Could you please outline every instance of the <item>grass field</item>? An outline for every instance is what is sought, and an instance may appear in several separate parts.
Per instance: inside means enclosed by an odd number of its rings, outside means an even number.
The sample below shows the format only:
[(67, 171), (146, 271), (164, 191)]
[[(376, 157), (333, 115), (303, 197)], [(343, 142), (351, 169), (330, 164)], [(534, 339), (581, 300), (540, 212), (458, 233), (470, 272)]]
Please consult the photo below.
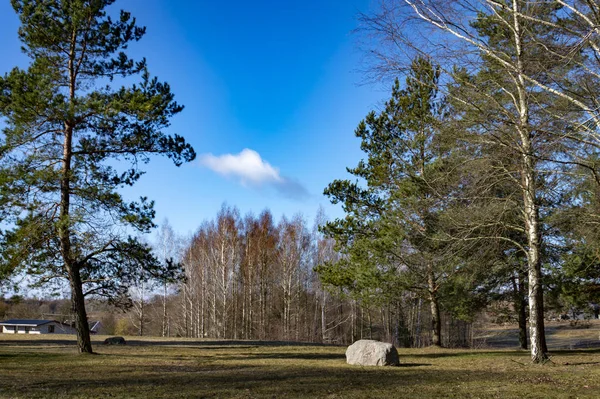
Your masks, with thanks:
[[(570, 321), (560, 322), (546, 322), (545, 330), (548, 347), (555, 350), (560, 349), (600, 348), (600, 320), (577, 321), (574, 327)], [(518, 329), (513, 325), (504, 326), (490, 325), (486, 325), (476, 334), (478, 342), (482, 343), (488, 347), (507, 349), (519, 347), (518, 334)]]
[(494, 350), (399, 349), (401, 367), (364, 367), (350, 366), (345, 363), (345, 347), (333, 346), (294, 345), (248, 341), (204, 341), (180, 339), (142, 339), (131, 337), (128, 346), (100, 346), (103, 337), (94, 337), (97, 355), (76, 355), (73, 336), (12, 336), (0, 334), (0, 398), (314, 398), (420, 398), (439, 397), (470, 398), (565, 398), (600, 397), (600, 349), (560, 350), (553, 352), (552, 362), (542, 366), (530, 364), (527, 351)]

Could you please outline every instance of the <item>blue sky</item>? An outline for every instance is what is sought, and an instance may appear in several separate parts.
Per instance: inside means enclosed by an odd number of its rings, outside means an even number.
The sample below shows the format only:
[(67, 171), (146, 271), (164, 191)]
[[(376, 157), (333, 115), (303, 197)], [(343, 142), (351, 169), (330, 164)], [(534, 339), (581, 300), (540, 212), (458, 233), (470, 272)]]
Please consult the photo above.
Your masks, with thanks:
[[(130, 199), (144, 194), (156, 201), (157, 223), (167, 218), (176, 231), (183, 235), (194, 232), (203, 220), (215, 217), (223, 202), (237, 206), (242, 215), (270, 208), (276, 218), (301, 212), (311, 225), (319, 205), (323, 205), (330, 217), (341, 216), (341, 210), (331, 205), (321, 192), (335, 178), (348, 178), (344, 168), (355, 166), (361, 157), (359, 142), (353, 135), (356, 124), (388, 95), (378, 87), (359, 85), (363, 77), (359, 72), (363, 55), (356, 47), (357, 36), (350, 32), (357, 26), (356, 13), (369, 11), (376, 5), (370, 0), (211, 1), (119, 0), (113, 7), (129, 10), (148, 31), (144, 39), (130, 47), (130, 55), (147, 57), (150, 73), (169, 83), (178, 101), (187, 108), (173, 120), (172, 131), (184, 136), (195, 148), (199, 159), (178, 169), (168, 159), (154, 158), (146, 168), (147, 174), (132, 188), (123, 192)], [(0, 74), (16, 65), (25, 66), (28, 60), (20, 53), (17, 36), (18, 20), (7, 0), (0, 3)]]

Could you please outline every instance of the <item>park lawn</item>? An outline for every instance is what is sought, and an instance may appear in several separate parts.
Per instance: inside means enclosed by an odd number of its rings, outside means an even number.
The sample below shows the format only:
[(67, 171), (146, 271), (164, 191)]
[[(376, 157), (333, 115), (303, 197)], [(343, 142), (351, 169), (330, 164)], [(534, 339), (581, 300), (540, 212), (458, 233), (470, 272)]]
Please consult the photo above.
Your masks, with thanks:
[(344, 355), (345, 347), (333, 346), (299, 345), (250, 341), (230, 341), (171, 339), (141, 339), (132, 337), (128, 346), (105, 346), (98, 344), (103, 337), (95, 337), (95, 355), (77, 355), (71, 336), (54, 337), (10, 336), (0, 334), (0, 398), (9, 398), (259, 398), (423, 398), (434, 397), (475, 398), (567, 398), (600, 397), (600, 350), (554, 351), (551, 363), (542, 366), (530, 364), (526, 351), (498, 350), (400, 349), (401, 367), (361, 367), (346, 365)]
[[(558, 349), (578, 349), (590, 347), (599, 347), (600, 325), (600, 320), (579, 320), (575, 321), (546, 322), (545, 328), (545, 332), (548, 345), (551, 351)], [(497, 348), (516, 348), (519, 346), (518, 335), (518, 329), (513, 325), (500, 326), (496, 325), (486, 325), (476, 332), (476, 341), (486, 346)]]

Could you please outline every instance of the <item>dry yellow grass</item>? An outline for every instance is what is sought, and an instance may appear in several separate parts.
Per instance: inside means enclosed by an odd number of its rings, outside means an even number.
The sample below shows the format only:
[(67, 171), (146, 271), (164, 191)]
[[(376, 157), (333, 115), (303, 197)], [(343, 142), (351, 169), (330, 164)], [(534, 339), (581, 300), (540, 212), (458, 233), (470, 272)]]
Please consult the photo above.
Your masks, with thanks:
[(402, 367), (390, 368), (367, 368), (346, 365), (344, 355), (345, 347), (277, 344), (252, 341), (206, 341), (179, 339), (141, 339), (130, 336), (128, 346), (104, 346), (99, 344), (104, 337), (95, 337), (97, 355), (76, 355), (72, 336), (41, 337), (0, 335), (0, 397), (7, 398), (279, 398), (417, 398), (440, 397), (467, 398), (563, 398), (600, 397), (600, 350), (556, 351), (550, 364), (542, 366), (530, 364), (526, 351), (492, 350), (399, 349)]
[[(546, 335), (548, 346), (551, 350), (562, 349), (579, 349), (591, 347), (600, 347), (600, 320), (582, 320), (574, 321), (546, 322)], [(495, 348), (518, 348), (518, 328), (514, 325), (499, 326), (497, 325), (488, 325), (477, 331), (476, 337), (479, 344)]]

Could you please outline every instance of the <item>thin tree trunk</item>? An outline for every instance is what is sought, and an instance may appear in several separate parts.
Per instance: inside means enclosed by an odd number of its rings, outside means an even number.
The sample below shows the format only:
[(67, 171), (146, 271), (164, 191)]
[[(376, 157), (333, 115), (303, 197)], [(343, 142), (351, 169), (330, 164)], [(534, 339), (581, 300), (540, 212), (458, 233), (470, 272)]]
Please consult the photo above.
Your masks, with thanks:
[(196, 301), (195, 324), (195, 328), (194, 335), (196, 338), (204, 338), (205, 334), (205, 314), (204, 299), (199, 300)]
[(162, 303), (163, 307), (162, 324), (162, 337), (166, 337), (167, 323), (167, 283), (168, 282), (164, 281), (163, 290), (163, 299)]
[(432, 345), (440, 347), (442, 346), (441, 339), (441, 322), (439, 305), (439, 301), (437, 295), (437, 288), (435, 285), (435, 281), (432, 268), (430, 265), (428, 272), (428, 285), (429, 297), (431, 313), (431, 325), (432, 341)]
[(201, 291), (200, 296), (201, 302), (200, 317), (201, 317), (199, 325), (196, 326), (199, 328), (199, 333), (203, 339), (206, 335), (206, 327), (205, 323), (206, 317), (206, 303), (208, 296), (206, 288), (206, 273), (205, 266), (201, 264)]
[(184, 325), (185, 337), (189, 337), (188, 313), (187, 306), (187, 301), (188, 291), (189, 289), (187, 284), (186, 283), (183, 287), (182, 298), (183, 296), (183, 310), (182, 308), (184, 319)]
[(144, 334), (145, 312), (144, 288), (144, 284), (142, 281), (141, 288), (141, 296), (140, 300), (139, 317), (139, 336), (143, 336)]
[(361, 311), (360, 328), (360, 339), (363, 339), (364, 321), (364, 308), (362, 304), (361, 305)]
[(253, 298), (254, 300), (254, 289), (253, 278), (254, 280), (253, 268), (251, 267), (249, 271), (249, 292), (248, 315), (248, 333), (247, 335), (249, 339), (254, 339), (253, 329), (253, 325), (254, 321), (253, 320), (254, 314), (253, 309), (254, 303)]
[(220, 257), (221, 265), (221, 285), (220, 289), (222, 305), (221, 310), (221, 325), (220, 338), (226, 338), (226, 331), (227, 309), (227, 299), (226, 280), (227, 274), (225, 258), (224, 259), (225, 244), (221, 242), (221, 259)]
[(325, 343), (329, 342), (328, 338), (327, 329), (326, 307), (326, 293), (324, 289), (322, 292), (321, 313), (321, 324), (322, 342)]
[(212, 322), (210, 328), (210, 333), (213, 337), (217, 337), (218, 332), (217, 323), (217, 287), (213, 287), (213, 291), (212, 300), (213, 300), (212, 307)]
[(524, 296), (524, 286), (522, 276), (518, 279), (514, 276), (511, 278), (513, 287), (513, 297), (515, 309), (518, 317), (519, 335), (519, 343), (521, 349), (528, 349), (527, 334), (526, 306), (526, 302)]
[(242, 330), (242, 339), (249, 339), (248, 328), (247, 304), (248, 302), (247, 281), (242, 283), (242, 316), (241, 314), (242, 322), (241, 328)]
[(367, 310), (368, 321), (369, 325), (369, 339), (373, 339), (372, 332), (372, 324), (371, 311), (370, 306)]
[(238, 283), (238, 279), (234, 277), (233, 284), (233, 288), (232, 292), (233, 298), (233, 304), (234, 308), (233, 313), (233, 324), (232, 328), (233, 332), (233, 339), (238, 339), (238, 320), (239, 306)]
[(519, 327), (519, 340), (521, 348), (527, 350), (528, 348), (527, 325), (526, 309), (526, 305), (525, 301), (521, 297), (521, 303), (519, 309), (518, 321)]
[(357, 305), (356, 300), (352, 300), (351, 303), (351, 338), (350, 343), (352, 343), (356, 341), (356, 314), (357, 310), (356, 307)]
[(422, 344), (421, 329), (422, 325), (421, 320), (422, 322), (422, 298), (419, 297), (417, 302), (416, 317), (416, 346), (421, 348)]
[(296, 293), (295, 297), (296, 297), (295, 303), (296, 301), (294, 320), (295, 318), (295, 337), (297, 343), (300, 339), (300, 333), (301, 329), (300, 326), (301, 322), (300, 317), (300, 278), (299, 273), (298, 273), (296, 289)]

